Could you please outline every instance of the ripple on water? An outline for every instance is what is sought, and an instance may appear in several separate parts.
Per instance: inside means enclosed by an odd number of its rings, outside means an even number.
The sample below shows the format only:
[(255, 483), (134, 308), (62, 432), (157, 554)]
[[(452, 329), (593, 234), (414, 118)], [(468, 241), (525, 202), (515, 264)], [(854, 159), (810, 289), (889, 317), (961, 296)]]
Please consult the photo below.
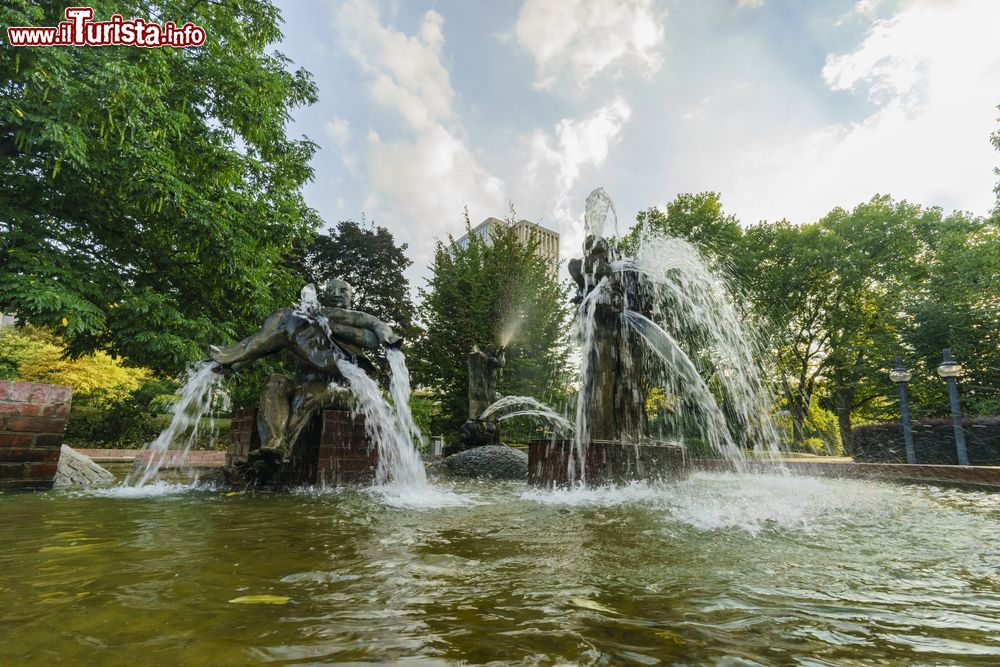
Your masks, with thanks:
[(202, 492), (216, 490), (212, 487), (195, 483), (187, 484), (176, 483), (159, 480), (142, 486), (118, 486), (88, 489), (77, 492), (81, 495), (88, 495), (100, 497), (125, 499), (152, 498), (181, 495), (193, 492)]
[[(226, 496), (195, 485), (163, 484), (158, 494), (183, 502), (158, 502), (155, 495), (127, 503), (116, 489), (0, 496), (0, 620), (13, 640), (0, 643), (0, 664), (147, 664), (152, 646), (158, 662), (228, 665), (261, 662), (507, 664), (733, 664), (737, 655), (748, 664), (998, 664), (1000, 615), (998, 497), (974, 492), (829, 479), (699, 474), (675, 484), (547, 491), (510, 483), (446, 482), (412, 496), (388, 488)], [(227, 601), (247, 595), (289, 599), (285, 605), (234, 605)]]

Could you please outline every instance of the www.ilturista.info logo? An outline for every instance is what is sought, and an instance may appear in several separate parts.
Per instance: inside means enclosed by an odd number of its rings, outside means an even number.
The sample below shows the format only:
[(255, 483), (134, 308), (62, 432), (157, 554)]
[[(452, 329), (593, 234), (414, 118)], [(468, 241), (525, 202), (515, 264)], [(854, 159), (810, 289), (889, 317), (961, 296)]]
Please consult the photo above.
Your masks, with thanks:
[(182, 48), (202, 45), (206, 38), (205, 29), (189, 22), (179, 27), (172, 21), (162, 25), (148, 22), (140, 18), (126, 20), (120, 15), (113, 15), (109, 21), (92, 21), (94, 10), (89, 7), (70, 7), (65, 10), (66, 20), (53, 27), (38, 27), (12, 26), (7, 28), (8, 43), (12, 46), (38, 47), (45, 46), (108, 46), (121, 45), (148, 48), (171, 47)]

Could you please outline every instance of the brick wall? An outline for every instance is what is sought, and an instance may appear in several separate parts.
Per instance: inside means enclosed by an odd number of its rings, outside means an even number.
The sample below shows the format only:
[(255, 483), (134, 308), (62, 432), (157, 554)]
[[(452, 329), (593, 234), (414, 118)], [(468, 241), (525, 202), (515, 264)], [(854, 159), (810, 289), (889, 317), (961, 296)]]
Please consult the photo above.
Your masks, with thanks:
[[(291, 486), (318, 484), (325, 485), (367, 485), (373, 482), (378, 462), (378, 452), (370, 444), (366, 434), (364, 418), (342, 410), (324, 410), (321, 415), (315, 415), (294, 446), (290, 458), (283, 466), (281, 472), (281, 483)], [(250, 453), (260, 447), (256, 408), (233, 411), (228, 449), (226, 455), (226, 468), (232, 468), (235, 464), (246, 463)]]
[[(585, 480), (591, 484), (625, 483), (636, 480), (664, 480), (675, 479), (686, 475), (687, 469), (686, 451), (683, 447), (664, 443), (636, 445), (609, 441), (592, 441), (587, 445)], [(577, 455), (570, 440), (540, 440), (529, 443), (528, 455), (529, 483), (536, 485), (566, 485), (570, 482), (569, 465), (573, 460), (574, 470), (578, 470)]]
[(0, 489), (48, 489), (52, 487), (58, 464), (66, 421), (70, 411), (72, 391), (69, 387), (13, 381), (0, 381)]

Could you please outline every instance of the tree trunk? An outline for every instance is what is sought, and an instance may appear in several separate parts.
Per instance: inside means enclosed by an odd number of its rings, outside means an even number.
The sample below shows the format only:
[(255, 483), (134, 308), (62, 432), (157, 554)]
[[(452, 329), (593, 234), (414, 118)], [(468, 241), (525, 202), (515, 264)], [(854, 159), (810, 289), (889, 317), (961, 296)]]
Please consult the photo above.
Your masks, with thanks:
[(844, 452), (844, 454), (849, 456), (853, 454), (852, 444), (851, 440), (852, 436), (852, 410), (856, 395), (856, 391), (855, 387), (842, 385), (834, 390), (833, 399), (833, 405), (837, 415), (839, 431)]
[(852, 435), (852, 427), (851, 412), (849, 408), (838, 407), (837, 410), (838, 423), (844, 454), (849, 456), (853, 455), (853, 450), (851, 441)]

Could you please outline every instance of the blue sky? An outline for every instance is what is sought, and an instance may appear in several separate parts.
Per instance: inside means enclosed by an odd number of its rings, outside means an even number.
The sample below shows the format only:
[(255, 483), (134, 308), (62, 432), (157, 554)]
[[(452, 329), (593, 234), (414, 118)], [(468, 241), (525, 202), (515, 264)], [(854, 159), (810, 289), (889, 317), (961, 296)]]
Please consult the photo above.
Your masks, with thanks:
[(312, 73), (319, 88), (319, 103), (296, 111), (292, 134), (303, 134), (320, 144), (306, 198), (328, 223), (365, 216), (406, 242), (415, 265), (409, 276), (421, 284), (437, 238), (461, 234), (465, 206), (474, 224), (489, 216), (505, 217), (511, 201), (518, 214), (561, 232), (563, 259), (578, 253), (584, 198), (595, 187), (604, 186), (615, 202), (623, 231), (643, 208), (664, 204), (680, 192), (718, 191), (726, 209), (745, 223), (785, 218), (797, 223), (815, 221), (835, 206), (852, 207), (880, 192), (926, 205), (985, 213), (993, 206), (998, 155), (988, 141), (1000, 114), (1000, 0), (731, 0), (671, 1), (638, 0), (410, 1), (341, 0), (322, 3), (279, 0), (285, 22), (281, 51)]

